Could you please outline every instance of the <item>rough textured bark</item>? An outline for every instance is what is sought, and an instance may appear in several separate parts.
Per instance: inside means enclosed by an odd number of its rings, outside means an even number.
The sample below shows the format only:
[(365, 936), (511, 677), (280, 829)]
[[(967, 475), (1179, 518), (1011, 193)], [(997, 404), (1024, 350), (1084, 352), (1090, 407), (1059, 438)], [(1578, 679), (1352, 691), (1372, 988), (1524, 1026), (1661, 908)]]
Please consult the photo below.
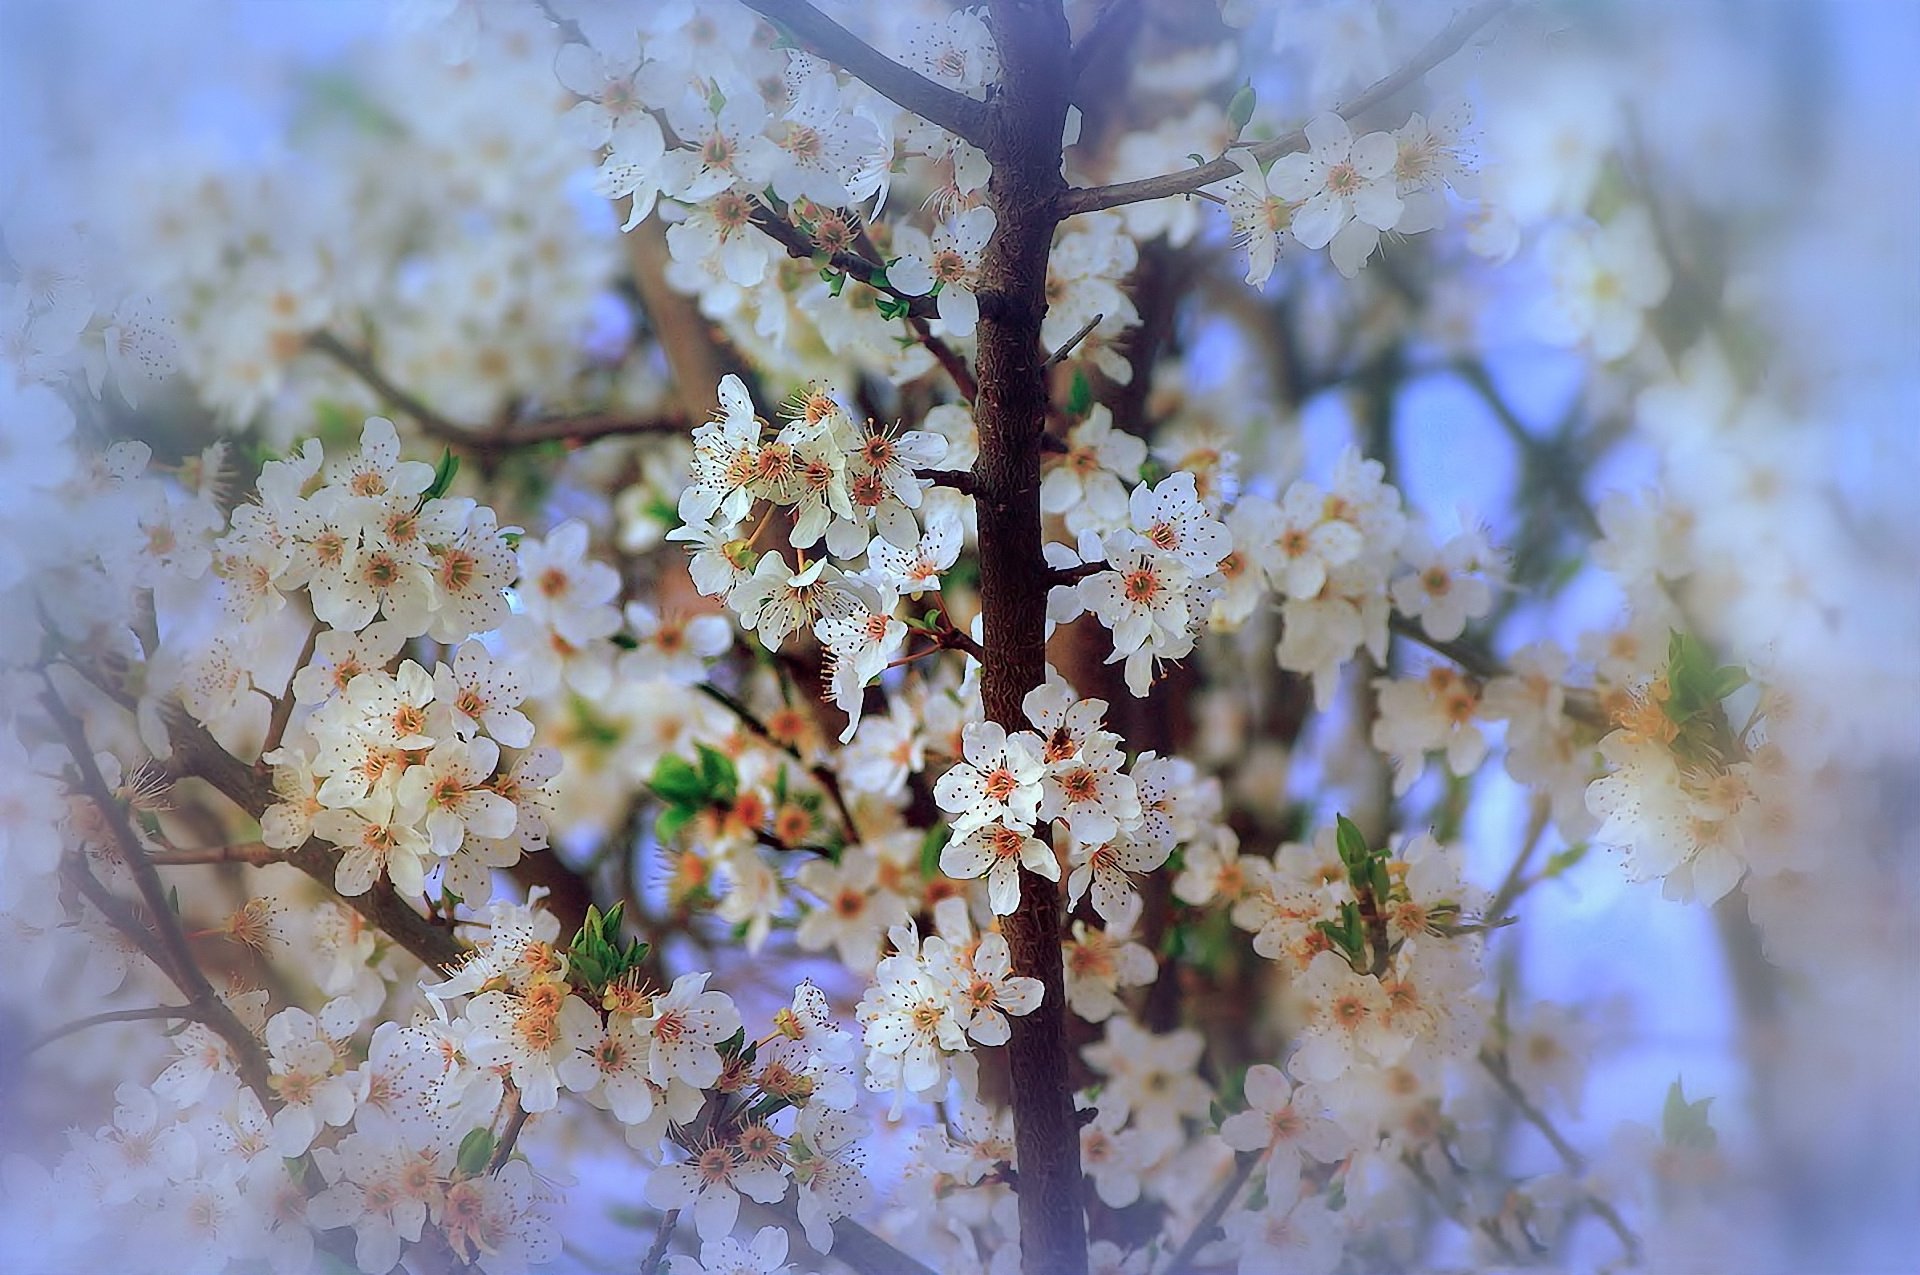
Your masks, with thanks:
[[(988, 195), (997, 217), (996, 233), (984, 253), (980, 273), (976, 416), (981, 442), (975, 474), (985, 649), (982, 691), (987, 716), (1011, 730), (1025, 727), (1021, 700), (1044, 679), (1046, 579), (1038, 495), (1047, 395), (1040, 338), (1048, 257), (1063, 186), (1060, 145), (1068, 101), (1069, 30), (1059, 0), (994, 0), (989, 11), (1004, 67), (986, 141), (993, 172)], [(1078, 1128), (1069, 1079), (1061, 946), (1062, 908), (1059, 886), (1022, 870), (1021, 906), (1002, 922), (1017, 972), (1040, 979), (1046, 991), (1040, 1008), (1015, 1022), (1008, 1047), (1018, 1160), (1021, 1252), (1026, 1275), (1080, 1275), (1088, 1269)]]

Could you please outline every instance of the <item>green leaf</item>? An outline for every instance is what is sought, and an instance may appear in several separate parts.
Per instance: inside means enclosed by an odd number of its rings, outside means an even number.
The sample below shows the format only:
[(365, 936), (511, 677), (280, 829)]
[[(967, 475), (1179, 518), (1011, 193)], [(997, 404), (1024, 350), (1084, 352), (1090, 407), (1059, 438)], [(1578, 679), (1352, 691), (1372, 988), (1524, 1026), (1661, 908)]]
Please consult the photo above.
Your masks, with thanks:
[(1708, 1120), (1708, 1109), (1713, 1101), (1711, 1097), (1689, 1102), (1685, 1098), (1681, 1079), (1675, 1078), (1668, 1091), (1662, 1113), (1662, 1134), (1664, 1142), (1669, 1146), (1711, 1151), (1717, 1147), (1717, 1135)]
[(649, 782), (651, 789), (663, 800), (675, 806), (698, 807), (705, 804), (708, 786), (701, 773), (685, 760), (677, 755), (667, 754), (660, 759)]
[(485, 1127), (475, 1127), (463, 1138), (457, 1151), (457, 1170), (464, 1176), (477, 1176), (485, 1171), (493, 1156), (496, 1145), (494, 1135)]
[(1076, 368), (1069, 392), (1066, 408), (1069, 415), (1076, 417), (1084, 416), (1090, 409), (1093, 403), (1092, 385), (1084, 370)]
[(920, 852), (920, 871), (923, 878), (931, 880), (938, 876), (940, 855), (951, 837), (951, 827), (944, 823), (936, 823), (925, 833)]
[(1230, 100), (1227, 113), (1229, 122), (1232, 128), (1232, 136), (1237, 139), (1250, 121), (1256, 107), (1256, 95), (1250, 80), (1243, 83)]
[(448, 448), (443, 450), (443, 454), (436, 466), (433, 480), (422, 496), (423, 500), (430, 500), (442, 497), (450, 490), (452, 483), (460, 468), (460, 458)]
[(1589, 843), (1579, 842), (1549, 856), (1543, 870), (1543, 876), (1549, 879), (1562, 875), (1580, 862), (1589, 851)]
[(895, 320), (907, 317), (911, 311), (911, 301), (894, 298), (883, 293), (877, 297), (875, 304), (877, 312), (885, 319)]
[(655, 829), (657, 838), (663, 843), (672, 843), (678, 835), (699, 813), (697, 809), (681, 806), (672, 806), (662, 811), (656, 820)]
[(1341, 813), (1336, 816), (1336, 842), (1339, 855), (1350, 875), (1357, 880), (1364, 880), (1371, 853), (1364, 836), (1353, 822)]
[(1383, 906), (1391, 894), (1391, 881), (1384, 855), (1372, 859), (1368, 868), (1367, 878), (1371, 891), (1376, 898)]
[(699, 776), (704, 786), (705, 800), (714, 803), (725, 802), (731, 803), (737, 795), (737, 770), (732, 760), (720, 751), (704, 744), (698, 744), (697, 749), (700, 760)]

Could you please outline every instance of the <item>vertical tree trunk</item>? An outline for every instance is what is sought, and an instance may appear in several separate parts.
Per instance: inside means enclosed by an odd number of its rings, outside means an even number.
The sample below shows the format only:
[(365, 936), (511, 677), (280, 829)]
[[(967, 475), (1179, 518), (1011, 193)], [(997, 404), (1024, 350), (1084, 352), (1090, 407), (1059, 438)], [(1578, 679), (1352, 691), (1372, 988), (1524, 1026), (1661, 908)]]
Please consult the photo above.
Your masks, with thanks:
[[(993, 0), (989, 10), (1003, 65), (987, 140), (993, 174), (988, 191), (998, 227), (984, 254), (980, 273), (976, 416), (981, 451), (975, 468), (985, 659), (982, 690), (986, 715), (1011, 731), (1025, 727), (1021, 701), (1044, 678), (1047, 571), (1043, 558), (1038, 488), (1047, 396), (1040, 337), (1048, 259), (1063, 188), (1061, 144), (1069, 90), (1069, 31), (1059, 0)], [(1027, 1275), (1085, 1275), (1087, 1259), (1078, 1130), (1069, 1081), (1061, 943), (1062, 909), (1058, 885), (1022, 870), (1021, 904), (1002, 924), (1017, 972), (1041, 980), (1045, 999), (1034, 1013), (1014, 1020), (1009, 1052), (1019, 1176), (1020, 1233), (1023, 1267)]]

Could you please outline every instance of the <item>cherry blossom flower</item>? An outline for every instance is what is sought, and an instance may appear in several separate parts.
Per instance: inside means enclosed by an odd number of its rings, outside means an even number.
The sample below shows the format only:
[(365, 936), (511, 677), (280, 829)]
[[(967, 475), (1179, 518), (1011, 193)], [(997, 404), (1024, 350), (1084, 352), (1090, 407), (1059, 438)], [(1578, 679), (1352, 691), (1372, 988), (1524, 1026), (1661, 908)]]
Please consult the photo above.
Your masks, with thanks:
[(757, 1231), (752, 1241), (744, 1244), (730, 1236), (708, 1240), (705, 1230), (698, 1258), (684, 1254), (673, 1255), (667, 1259), (667, 1275), (788, 1275), (794, 1268), (786, 1259), (789, 1243), (787, 1232), (777, 1227), (768, 1226)]
[(1151, 985), (1159, 970), (1152, 953), (1142, 944), (1131, 939), (1131, 926), (1120, 922), (1099, 930), (1080, 920), (1073, 921), (1072, 936), (1062, 944), (1068, 1008), (1088, 1022), (1104, 1022), (1121, 1010), (1120, 988)]
[(1020, 894), (1019, 871), (1021, 867), (1057, 883), (1060, 873), (1058, 858), (1047, 845), (1016, 826), (994, 821), (955, 835), (942, 850), (939, 861), (941, 872), (958, 880), (970, 880), (983, 875), (987, 877), (989, 904), (995, 915), (1009, 915), (1018, 908)]
[(1501, 563), (1478, 530), (1465, 531), (1436, 548), (1424, 527), (1410, 526), (1400, 554), (1415, 571), (1394, 581), (1390, 591), (1395, 607), (1405, 615), (1421, 620), (1423, 629), (1436, 641), (1452, 641), (1464, 631), (1466, 620), (1483, 617), (1491, 610), (1493, 587), (1502, 577)]
[(978, 303), (974, 293), (982, 254), (996, 227), (996, 217), (992, 209), (984, 205), (960, 213), (935, 230), (931, 238), (910, 227), (903, 227), (895, 233), (894, 244), (900, 258), (889, 267), (888, 276), (894, 286), (907, 295), (921, 295), (938, 289), (937, 304), (939, 317), (947, 333), (961, 338), (972, 333), (978, 320)]
[(702, 971), (679, 976), (666, 993), (653, 999), (649, 1012), (637, 1020), (637, 1029), (646, 1044), (648, 1075), (656, 1085), (665, 1085), (675, 1078), (699, 1090), (711, 1087), (721, 1072), (721, 1060), (717, 1047), (741, 1028), (740, 1015), (731, 998), (722, 992), (704, 990), (710, 973)]
[(964, 760), (956, 763), (935, 784), (935, 796), (940, 808), (957, 816), (952, 824), (957, 835), (994, 822), (1031, 829), (1041, 804), (1044, 769), (1039, 738), (1030, 732), (1007, 733), (997, 722), (970, 723), (963, 735)]
[(1647, 209), (1631, 207), (1616, 214), (1605, 226), (1595, 229), (1557, 228), (1542, 241), (1539, 251), (1551, 278), (1551, 290), (1534, 310), (1534, 326), (1543, 338), (1563, 346), (1589, 342), (1596, 358), (1609, 361), (1623, 357), (1638, 343), (1644, 329), (1644, 313), (1664, 299), (1673, 279), (1659, 247)]
[(525, 1110), (538, 1113), (556, 1107), (562, 1072), (577, 1056), (591, 1049), (602, 1034), (600, 1016), (584, 1001), (568, 992), (564, 984), (550, 979), (534, 982), (521, 994), (498, 991), (482, 992), (467, 1005), (466, 1017), (473, 1027), (465, 1042), (465, 1053), (476, 1066), (507, 1068)]
[(1141, 813), (1137, 787), (1132, 777), (1120, 771), (1126, 759), (1105, 732), (1098, 732), (1083, 745), (1077, 756), (1050, 763), (1042, 782), (1042, 794), (1038, 812), (1041, 818), (1065, 822), (1076, 841), (1085, 844), (1112, 840), (1122, 829), (1137, 826)]
[(523, 749), (533, 742), (534, 727), (519, 707), (525, 695), (518, 674), (509, 666), (496, 662), (481, 643), (467, 640), (455, 650), (452, 665), (436, 664), (433, 677), (433, 713), (448, 715), (447, 725), (430, 727), (436, 740), (450, 734), (462, 740), (472, 739), (481, 728), (501, 746)]
[(518, 813), (514, 803), (488, 787), (499, 760), (499, 748), (490, 738), (476, 737), (470, 743), (451, 738), (437, 743), (419, 764), (410, 766), (400, 780), (399, 801), (408, 807), (423, 807), (432, 853), (444, 858), (458, 852), (469, 835), (497, 840), (512, 834)]
[[(1039, 979), (1012, 974), (1011, 956), (1005, 937), (997, 933), (984, 934), (962, 965), (964, 971), (955, 978), (961, 1028), (977, 1043), (991, 1046), (1007, 1043), (1011, 1030), (1005, 1015), (1022, 1016), (1032, 1012), (1042, 1002), (1043, 986)], [(943, 938), (927, 939), (928, 960), (936, 962), (953, 958)]]
[(557, 1068), (558, 1079), (571, 1091), (583, 1093), (594, 1105), (610, 1111), (622, 1124), (635, 1125), (646, 1121), (653, 1111), (656, 1091), (648, 1076), (649, 1043), (640, 1033), (631, 1014), (609, 1012), (600, 1037), (583, 1051), (564, 1058)]
[(313, 833), (344, 849), (335, 873), (335, 888), (345, 896), (364, 894), (384, 875), (402, 895), (418, 895), (424, 889), (425, 857), (432, 851), (428, 838), (418, 826), (426, 814), (426, 794), (419, 789), (404, 793), (391, 786), (376, 787), (365, 798), (343, 808), (323, 810), (313, 817)]
[[(783, 1166), (746, 1155), (738, 1141), (712, 1141), (694, 1149), (690, 1161), (660, 1166), (648, 1175), (644, 1193), (648, 1204), (659, 1209), (690, 1209), (701, 1240), (711, 1243), (727, 1240), (737, 1220), (742, 1193), (762, 1204), (773, 1204), (784, 1198), (791, 1182)], [(783, 1250), (785, 1235), (780, 1233)]]
[(282, 1104), (272, 1117), (272, 1141), (276, 1155), (291, 1159), (305, 1154), (322, 1127), (347, 1124), (353, 1114), (355, 1098), (352, 1082), (337, 1072), (334, 1040), (322, 1031), (321, 1022), (301, 1009), (288, 1007), (267, 1022), (265, 1034), (274, 1089)]
[(1282, 1195), (1271, 1197), (1265, 1210), (1236, 1212), (1222, 1224), (1229, 1241), (1239, 1251), (1238, 1275), (1259, 1275), (1279, 1269), (1306, 1275), (1330, 1275), (1341, 1260), (1343, 1245), (1337, 1217), (1318, 1196), (1289, 1197)]
[(1065, 514), (1069, 529), (1076, 533), (1088, 529), (1104, 532), (1118, 527), (1128, 518), (1128, 501), (1125, 483), (1137, 482), (1148, 451), (1144, 441), (1124, 431), (1114, 429), (1110, 409), (1097, 403), (1084, 419), (1068, 430), (1066, 455), (1048, 465), (1042, 479), (1040, 499), (1043, 512)]
[(1129, 833), (1121, 832), (1109, 840), (1097, 843), (1075, 842), (1072, 853), (1073, 867), (1068, 878), (1069, 907), (1075, 906), (1082, 896), (1090, 895), (1094, 911), (1109, 923), (1130, 923), (1138, 914), (1142, 901), (1132, 879), (1135, 875), (1153, 870), (1165, 864), (1172, 847), (1156, 847), (1137, 840)]
[(1343, 274), (1352, 275), (1377, 244), (1379, 231), (1392, 230), (1403, 210), (1393, 169), (1399, 152), (1394, 137), (1386, 132), (1372, 132), (1356, 140), (1341, 117), (1325, 112), (1309, 121), (1304, 130), (1310, 150), (1280, 156), (1269, 171), (1269, 188), (1284, 199), (1304, 201), (1293, 213), (1290, 228), (1296, 240), (1311, 249), (1326, 247), (1344, 233), (1347, 237), (1332, 255)]
[(857, 1140), (867, 1129), (867, 1122), (855, 1116), (812, 1103), (798, 1117), (793, 1134), (788, 1138), (788, 1154), (797, 1190), (798, 1213), (809, 1244), (821, 1253), (829, 1253), (833, 1246), (832, 1221), (855, 1213), (869, 1203), (874, 1191), (864, 1171), (864, 1154)]
[(1304, 1158), (1324, 1163), (1336, 1162), (1353, 1150), (1352, 1141), (1338, 1125), (1326, 1117), (1324, 1100), (1309, 1086), (1294, 1087), (1279, 1069), (1264, 1063), (1249, 1068), (1244, 1087), (1250, 1109), (1228, 1117), (1221, 1125), (1221, 1139), (1237, 1151), (1262, 1153), (1265, 1158), (1266, 1189), (1270, 1198), (1288, 1198), (1295, 1194)]

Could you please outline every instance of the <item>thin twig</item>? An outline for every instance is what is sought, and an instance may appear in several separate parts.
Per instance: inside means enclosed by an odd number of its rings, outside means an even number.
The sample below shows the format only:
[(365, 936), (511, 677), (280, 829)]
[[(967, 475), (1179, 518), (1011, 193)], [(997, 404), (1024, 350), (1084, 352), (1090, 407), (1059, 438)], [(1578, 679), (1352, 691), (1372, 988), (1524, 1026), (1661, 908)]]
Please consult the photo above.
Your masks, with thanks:
[[(205, 1023), (224, 1039), (232, 1050), (240, 1077), (266, 1104), (273, 1101), (267, 1055), (259, 1042), (217, 994), (199, 966), (169, 902), (166, 889), (120, 804), (115, 800), (96, 762), (81, 722), (66, 705), (48, 671), (41, 670), (46, 690), (42, 700), (79, 772), (82, 789), (105, 824), (116, 851), (134, 879), (149, 913), (158, 948), (166, 959), (158, 963), (189, 1001), (205, 1016)], [(81, 871), (106, 897), (112, 897), (83, 867)]]
[(489, 1175), (497, 1172), (507, 1163), (528, 1120), (529, 1114), (520, 1100), (517, 1090), (509, 1089), (507, 1099), (511, 1106), (511, 1111), (504, 1129), (492, 1152), (485, 1170)]
[(664, 1214), (653, 1243), (640, 1264), (640, 1275), (658, 1275), (667, 1255), (682, 1210), (675, 1208)]
[[(1577, 1177), (1585, 1173), (1586, 1159), (1554, 1125), (1551, 1120), (1525, 1093), (1514, 1079), (1503, 1057), (1484, 1049), (1479, 1053), (1479, 1062), (1519, 1113), (1541, 1133), (1569, 1171)], [(1640, 1239), (1611, 1203), (1589, 1192), (1585, 1198), (1586, 1204), (1614, 1233), (1627, 1253), (1629, 1264), (1638, 1265), (1642, 1251)]]
[(827, 794), (844, 823), (849, 840), (856, 841), (860, 839), (859, 831), (836, 774), (825, 765), (808, 761), (794, 745), (777, 740), (763, 721), (740, 700), (712, 683), (696, 683), (696, 689), (729, 710), (754, 735), (785, 752), (802, 766)]
[(181, 1005), (167, 1005), (102, 1012), (73, 1021), (37, 1036), (20, 1049), (19, 1056), (24, 1057), (62, 1038), (97, 1026), (111, 1023), (156, 1020), (175, 1020), (205, 1023), (205, 1017), (199, 1008), (191, 1004)]
[[(1462, 48), (1474, 33), (1513, 6), (1516, 0), (1485, 0), (1461, 13), (1401, 67), (1335, 109), (1338, 115), (1348, 120), (1397, 95)], [(1172, 196), (1192, 194), (1209, 185), (1241, 175), (1240, 167), (1224, 156), (1188, 170), (1100, 187), (1068, 189), (1060, 198), (1058, 209), (1063, 217)], [(1262, 163), (1306, 144), (1304, 128), (1248, 147)]]
[(1182, 1275), (1216, 1228), (1235, 1198), (1244, 1187), (1263, 1156), (1254, 1152), (1237, 1152), (1234, 1171), (1159, 1275)]
[(216, 993), (197, 962), (170, 905), (165, 887), (120, 804), (115, 800), (98, 767), (81, 722), (66, 705), (49, 673), (43, 669), (44, 703), (78, 769), (84, 793), (94, 805), (143, 898), (173, 981), (233, 1050), (240, 1077), (265, 1101), (271, 1101), (270, 1073), (263, 1048)]
[(310, 348), (329, 357), (356, 376), (391, 405), (415, 420), (428, 435), (453, 447), (484, 457), (495, 457), (514, 450), (550, 442), (586, 443), (607, 437), (686, 432), (686, 422), (677, 416), (641, 417), (607, 414), (549, 418), (510, 426), (465, 426), (451, 420), (386, 375), (370, 355), (347, 345), (332, 333), (321, 331), (308, 338)]
[(1048, 370), (1065, 360), (1076, 346), (1084, 340), (1105, 318), (1104, 313), (1095, 315), (1085, 323), (1057, 349), (1045, 359), (1042, 365), (1042, 370)]
[(292, 682), (312, 658), (317, 645), (317, 640), (324, 626), (317, 618), (311, 627), (301, 650), (293, 664), (285, 691), (273, 703), (268, 730), (261, 748), (261, 755), (273, 752), (281, 746), (296, 705)]
[(151, 852), (148, 857), (156, 866), (185, 866), (236, 863), (258, 866), (286, 861), (284, 853), (257, 841), (209, 847), (178, 849)]

